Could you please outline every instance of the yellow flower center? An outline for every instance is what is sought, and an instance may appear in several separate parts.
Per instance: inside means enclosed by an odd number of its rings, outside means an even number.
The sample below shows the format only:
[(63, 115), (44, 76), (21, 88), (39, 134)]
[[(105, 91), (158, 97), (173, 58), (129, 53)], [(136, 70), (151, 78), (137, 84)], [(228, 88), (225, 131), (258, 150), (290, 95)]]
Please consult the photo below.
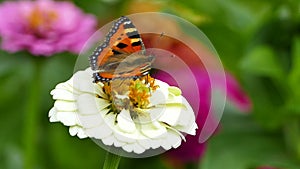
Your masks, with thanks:
[(134, 81), (132, 80), (129, 87), (129, 96), (130, 100), (134, 107), (139, 108), (147, 108), (150, 102), (149, 99), (151, 95), (151, 91), (155, 91), (156, 90), (158, 86), (156, 85), (154, 85), (155, 79), (149, 75), (144, 77), (143, 77)]
[(104, 82), (103, 92), (107, 94), (108, 98), (112, 103), (112, 107), (113, 111), (117, 111), (117, 113), (123, 109), (130, 109), (132, 110), (136, 108), (143, 108), (141, 109), (147, 108), (150, 103), (149, 99), (151, 95), (151, 92), (154, 92), (159, 86), (155, 84), (155, 79), (149, 75), (143, 77), (139, 79), (119, 79), (113, 80), (109, 82)]
[(58, 18), (58, 14), (54, 11), (44, 9), (44, 10), (36, 6), (27, 17), (29, 25), (29, 29), (35, 32), (39, 32), (40, 28), (50, 29), (52, 24)]
[(129, 96), (130, 100), (134, 107), (141, 108), (146, 108), (149, 104), (150, 90), (142, 81), (138, 79), (139, 80), (133, 81), (132, 80), (130, 87), (130, 91)]

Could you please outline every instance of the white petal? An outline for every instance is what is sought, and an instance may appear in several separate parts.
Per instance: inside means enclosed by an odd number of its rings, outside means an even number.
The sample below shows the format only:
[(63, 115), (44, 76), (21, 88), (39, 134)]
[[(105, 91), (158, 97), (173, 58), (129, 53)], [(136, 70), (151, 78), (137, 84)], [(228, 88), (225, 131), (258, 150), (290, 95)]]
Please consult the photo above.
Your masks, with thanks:
[(167, 139), (161, 139), (161, 147), (162, 147), (166, 150), (172, 149), (171, 148), (172, 146), (171, 145), (168, 141)]
[(113, 145), (114, 141), (116, 140), (113, 135), (111, 135), (108, 137), (102, 138), (102, 142), (106, 145), (110, 146)]
[(81, 128), (79, 128), (77, 135), (80, 139), (85, 138), (89, 137), (85, 134), (85, 131)]
[(120, 141), (122, 142), (131, 143), (136, 141), (136, 140), (139, 136), (139, 132), (137, 130), (133, 133), (128, 133), (122, 132), (121, 128), (117, 125), (115, 123), (115, 119), (116, 115), (111, 113), (106, 115), (105, 114), (104, 119), (105, 123), (108, 125), (113, 132), (115, 137), (116, 138)]
[(125, 132), (124, 135), (122, 132), (122, 134), (118, 132), (119, 133), (115, 132), (114, 135), (116, 138), (117, 139), (122, 142), (129, 143), (134, 143), (136, 140), (136, 135), (129, 135), (128, 133), (128, 136)]
[(126, 144), (122, 147), (125, 151), (129, 152), (129, 153), (133, 151), (135, 144), (134, 143), (132, 144)]
[(78, 117), (76, 112), (57, 112), (56, 118), (60, 121), (65, 125), (67, 126), (71, 126), (79, 124), (79, 122)]
[(166, 141), (174, 148), (176, 148), (180, 146), (181, 142), (181, 138), (177, 133), (170, 131), (167, 133)]
[[(96, 94), (95, 85), (93, 83), (83, 82), (81, 84), (80, 82), (79, 90), (83, 92), (91, 93)], [(87, 78), (89, 79), (80, 79), (83, 80), (87, 80), (92, 82), (94, 80), (91, 78)]]
[(92, 73), (93, 72), (89, 69), (84, 70), (86, 71), (79, 71), (74, 74), (73, 79), (73, 87), (76, 89), (82, 91), (80, 92), (84, 92), (96, 94), (95, 90), (95, 86), (93, 82)]
[(88, 137), (85, 133), (81, 127), (77, 126), (72, 126), (69, 128), (69, 132), (71, 136), (75, 136), (76, 134), (81, 140), (83, 138), (87, 138)]
[(163, 114), (164, 114), (166, 107), (165, 105), (160, 105), (162, 106), (156, 106), (150, 109), (143, 110), (148, 113), (153, 121), (159, 121), (159, 117), (160, 119)]
[(181, 109), (183, 110), (181, 115), (180, 116), (179, 120), (177, 124), (177, 126), (175, 126), (176, 129), (186, 133), (189, 134), (194, 135), (196, 134), (197, 124), (195, 122), (195, 116), (192, 108), (186, 100), (186, 99), (182, 97), (183, 103), (185, 105), (186, 109)]
[(167, 131), (165, 127), (160, 125), (158, 126), (154, 124), (153, 123), (156, 123), (154, 122), (152, 123), (151, 123), (141, 125), (141, 133), (143, 133), (146, 137), (153, 138), (157, 138), (166, 133)]
[(111, 112), (109, 113), (104, 115), (103, 118), (106, 124), (113, 130), (118, 130), (118, 128), (115, 124), (116, 116), (116, 114), (114, 114)]
[(67, 90), (61, 89), (56, 89), (52, 90), (50, 94), (53, 95), (53, 99), (56, 100), (64, 100), (71, 101), (75, 101), (75, 97), (74, 93), (71, 92)]
[(195, 121), (195, 116), (192, 108), (185, 98), (183, 96), (182, 98), (184, 106), (185, 104), (185, 109), (182, 109), (183, 112), (182, 113), (180, 117), (179, 124), (183, 125), (188, 124)]
[(57, 112), (55, 108), (53, 107), (49, 112), (49, 117), (50, 117), (49, 121), (52, 122), (58, 122), (59, 121), (56, 116), (57, 116)]
[(119, 141), (118, 139), (114, 138), (114, 142), (113, 140), (114, 143), (113, 143), (115, 147), (121, 147), (126, 144), (127, 144), (127, 143)]
[(168, 91), (165, 91), (157, 89), (156, 91), (152, 93), (150, 98), (149, 99), (149, 100), (151, 104), (151, 105), (155, 105), (162, 104), (166, 103), (166, 102), (168, 98)]
[(164, 111), (162, 115), (161, 117), (160, 115), (159, 121), (164, 122), (170, 125), (171, 126), (172, 126), (176, 125), (179, 120), (180, 116), (181, 118), (182, 111), (182, 107), (174, 106), (168, 106)]
[(86, 133), (86, 135), (88, 135), (90, 137), (97, 138), (95, 139), (100, 139), (105, 138), (112, 134), (112, 130), (107, 124), (103, 123), (101, 123), (103, 124), (96, 127), (85, 129)]
[(98, 82), (98, 83), (93, 85), (95, 85), (95, 93), (102, 97), (102, 98), (107, 99), (108, 99), (108, 97), (103, 91), (103, 87), (104, 85), (102, 83)]
[(139, 154), (143, 153), (145, 150), (145, 148), (136, 143), (135, 143), (133, 147), (133, 152)]
[[(177, 126), (175, 125), (182, 126), (191, 126), (195, 120), (195, 118), (193, 110), (186, 100), (182, 97), (180, 95), (179, 99), (178, 99), (178, 96), (176, 100), (180, 100), (181, 100), (182, 104), (180, 103), (169, 103), (165, 106), (165, 110), (164, 110), (162, 115), (160, 116), (159, 121), (169, 124), (171, 126)], [(154, 108), (153, 112), (155, 110)]]
[(68, 81), (61, 83), (57, 84), (55, 88), (55, 89), (59, 89), (68, 91), (75, 94), (75, 92), (73, 86), (73, 82), (72, 84), (73, 80), (72, 81), (73, 78), (69, 79)]
[(86, 115), (83, 116), (81, 115), (78, 116), (80, 122), (83, 127), (84, 125), (84, 128), (92, 128), (100, 125), (104, 122), (103, 119), (102, 115), (99, 112), (98, 114)]
[(105, 108), (111, 104), (107, 101), (99, 98), (97, 98), (93, 95), (89, 94), (81, 94), (78, 98), (77, 100), (77, 104), (78, 108), (80, 114), (90, 115), (93, 114), (97, 114)]
[(78, 132), (79, 128), (78, 126), (72, 126), (69, 128), (69, 132), (71, 136), (75, 136)]
[(173, 99), (178, 97), (175, 97), (180, 95), (178, 94), (181, 94), (181, 90), (178, 88), (173, 86), (169, 86), (169, 85), (165, 83), (160, 81), (158, 84), (162, 85), (154, 92), (152, 94), (149, 100), (150, 100), (151, 105), (165, 104), (170, 102), (173, 103), (180, 103), (182, 102), (180, 98), (179, 96), (178, 99), (179, 100), (175, 100)]
[(168, 91), (169, 85), (166, 83), (160, 80), (156, 79), (155, 80), (155, 85), (158, 85), (160, 87), (158, 89), (166, 91)]
[(183, 97), (182, 96), (178, 96), (172, 95), (172, 97), (169, 96), (171, 96), (169, 93), (168, 101), (167, 99), (166, 104), (175, 104), (182, 105), (183, 104), (184, 106), (183, 102), (183, 98), (182, 100)]
[(112, 104), (110, 103), (106, 100), (100, 98), (96, 98), (96, 106), (98, 111), (102, 110), (106, 108)]
[(75, 102), (67, 101), (57, 100), (56, 102), (55, 100), (54, 106), (57, 110), (58, 111), (67, 111), (71, 112), (72, 111), (76, 111), (77, 109), (76, 103)]
[(56, 115), (52, 116), (51, 116), (49, 120), (51, 122), (59, 122), (59, 121), (56, 117)]
[(49, 110), (48, 117), (50, 117), (56, 114), (56, 109), (53, 107)]
[(161, 140), (159, 139), (151, 139), (150, 142), (150, 146), (152, 149), (156, 149), (160, 147), (161, 145)]
[(194, 122), (190, 122), (193, 124), (186, 126), (174, 126), (175, 129), (188, 134), (192, 135), (196, 135), (196, 129), (198, 129), (198, 127), (196, 123)]
[(147, 139), (138, 139), (137, 141), (140, 145), (146, 149), (146, 150), (150, 148), (150, 141), (147, 137)]
[(117, 124), (122, 132), (129, 133), (134, 133), (136, 131), (136, 127), (134, 122), (132, 121), (129, 111), (125, 109), (123, 109), (117, 117)]

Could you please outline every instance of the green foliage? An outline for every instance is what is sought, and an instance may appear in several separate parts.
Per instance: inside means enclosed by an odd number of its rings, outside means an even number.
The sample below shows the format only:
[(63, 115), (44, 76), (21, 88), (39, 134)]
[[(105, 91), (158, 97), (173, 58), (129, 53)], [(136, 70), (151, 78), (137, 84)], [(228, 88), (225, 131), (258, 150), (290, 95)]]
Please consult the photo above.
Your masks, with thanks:
[(299, 169), (299, 164), (285, 151), (284, 141), (279, 133), (270, 133), (260, 128), (258, 124), (254, 122), (250, 116), (241, 115), (237, 114), (230, 113), (222, 119), (222, 131), (216, 136), (212, 138), (209, 142), (208, 150), (206, 155), (202, 161), (200, 169), (247, 169), (254, 168), (258, 166), (265, 166), (267, 165), (287, 169)]
[[(222, 61), (226, 68), (238, 77), (250, 96), (253, 103), (253, 108), (251, 116), (263, 129), (258, 131), (245, 124), (241, 123), (239, 127), (247, 127), (252, 128), (245, 131), (241, 129), (240, 133), (221, 130), (220, 134), (211, 143), (208, 153), (201, 168), (234, 168), (234, 169), (250, 167), (249, 164), (273, 164), (276, 166), (274, 162), (279, 161), (277, 166), (284, 168), (299, 168), (299, 164), (293, 163), (291, 159), (300, 159), (298, 146), (300, 141), (299, 136), (298, 127), (288, 127), (300, 120), (300, 63), (300, 40), (299, 36), (300, 22), (299, 1), (295, 0), (283, 1), (272, 0), (266, 1), (248, 1), (232, 0), (224, 1), (220, 0), (208, 1), (182, 1), (180, 0), (176, 2), (196, 12), (207, 19), (202, 22), (196, 24), (203, 30), (212, 42), (217, 50)], [(232, 120), (231, 123), (237, 123), (240, 119), (228, 119), (225, 113), (223, 120), (224, 124), (228, 124), (227, 120)], [(284, 157), (280, 156), (288, 152), (285, 148), (285, 143), (289, 149), (289, 156)], [(271, 157), (275, 154), (279, 155), (276, 159)], [(230, 128), (230, 130), (236, 130), (238, 126)], [(275, 132), (276, 135), (266, 134)]]
[(278, 60), (277, 60), (275, 52), (270, 47), (266, 46), (258, 46), (250, 51), (244, 58), (242, 58), (240, 65), (242, 70), (246, 73), (251, 74), (257, 76), (263, 76), (277, 79), (281, 79), (283, 76), (283, 71)]

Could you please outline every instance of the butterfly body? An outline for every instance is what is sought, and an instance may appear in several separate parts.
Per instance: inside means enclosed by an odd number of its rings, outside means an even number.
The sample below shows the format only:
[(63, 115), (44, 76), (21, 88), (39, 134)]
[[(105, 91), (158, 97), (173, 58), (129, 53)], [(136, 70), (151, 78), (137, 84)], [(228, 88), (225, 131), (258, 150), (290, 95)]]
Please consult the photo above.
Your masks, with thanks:
[(93, 74), (94, 82), (104, 81), (108, 81), (119, 78), (137, 78), (145, 75), (149, 73), (154, 57), (145, 55), (145, 48), (139, 33), (129, 18), (123, 16), (116, 21), (111, 29), (108, 33), (103, 43), (98, 47), (96, 49), (90, 57), (90, 64), (93, 71), (97, 71)]

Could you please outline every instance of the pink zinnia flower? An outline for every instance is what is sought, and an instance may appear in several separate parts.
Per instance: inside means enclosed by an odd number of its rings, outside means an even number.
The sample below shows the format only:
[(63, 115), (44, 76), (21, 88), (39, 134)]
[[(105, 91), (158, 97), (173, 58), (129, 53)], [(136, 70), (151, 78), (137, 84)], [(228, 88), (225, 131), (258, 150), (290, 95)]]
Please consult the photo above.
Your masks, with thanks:
[(83, 13), (81, 10), (69, 2), (58, 2), (47, 0), (39, 0), (35, 1), (27, 1), (5, 2), (0, 5), (0, 14), (1, 18), (0, 23), (0, 35), (2, 39), (2, 43), (1, 45), (2, 49), (12, 52), (16, 52), (22, 50), (27, 50), (34, 55), (38, 55), (49, 56), (56, 53), (67, 51), (75, 53), (79, 53), (85, 42), (96, 30), (96, 18), (92, 15)]
[[(182, 93), (194, 109), (195, 112), (198, 112), (196, 120), (198, 128), (196, 136), (187, 136), (186, 141), (178, 148), (170, 151), (164, 156), (171, 165), (177, 168), (184, 168), (184, 164), (190, 162), (195, 162), (200, 160), (205, 151), (206, 143), (199, 143), (200, 134), (205, 124), (206, 126), (205, 130), (211, 130), (207, 132), (212, 132), (218, 124), (216, 120), (213, 116), (208, 116), (211, 111), (213, 112), (214, 108), (211, 102), (213, 90), (217, 88), (211, 88), (217, 86), (219, 90), (226, 91), (227, 99), (231, 102), (241, 111), (245, 112), (250, 110), (252, 105), (250, 100), (233, 76), (228, 73), (225, 73), (226, 82), (225, 85), (220, 73), (213, 71), (213, 77), (210, 77), (203, 65), (203, 63), (199, 58), (197, 54), (193, 52), (190, 48), (178, 40), (167, 37), (163, 37), (160, 43), (165, 46), (159, 46), (160, 48), (170, 52), (179, 57), (188, 66), (192, 73), (188, 75), (186, 71), (182, 71), (182, 67), (176, 64), (171, 58), (164, 55), (160, 56), (157, 52), (156, 64), (159, 64), (158, 68), (165, 68), (172, 72), (172, 76), (162, 71), (158, 71), (154, 76), (156, 78), (164, 81), (174, 86), (179, 85), (182, 91)], [(214, 65), (214, 57), (208, 51), (204, 47), (202, 55), (209, 60), (208, 62)], [(153, 40), (157, 39), (157, 36), (149, 35), (144, 35), (144, 41), (146, 45), (153, 44)], [(187, 40), (193, 43), (200, 48), (203, 47), (200, 43), (192, 39)], [(197, 84), (196, 89), (190, 85), (194, 79)], [(181, 79), (180, 85), (174, 79)], [(214, 66), (207, 65), (210, 70)], [(213, 79), (214, 85), (211, 84), (211, 78)], [(197, 97), (200, 97), (200, 101)]]
[[(194, 98), (195, 89), (188, 87), (182, 89), (183, 94), (187, 99), (189, 103), (193, 106), (198, 104), (199, 106), (196, 122), (199, 128), (196, 133), (196, 136), (186, 136), (186, 142), (182, 143), (180, 147), (171, 151), (167, 153), (170, 159), (174, 159), (171, 161), (183, 164), (189, 162), (197, 161), (201, 158), (205, 151), (206, 145), (205, 143), (199, 143), (199, 138), (201, 130), (206, 122), (208, 124), (216, 125), (214, 119), (208, 119), (208, 115), (211, 108), (211, 95), (212, 93), (211, 89), (210, 78), (205, 70), (197, 68), (192, 68), (192, 71), (196, 78), (196, 81), (199, 88), (199, 92), (200, 100)], [(227, 73), (226, 76), (226, 86), (220, 86), (222, 90), (227, 90), (227, 98), (241, 111), (249, 111), (251, 108), (251, 103), (247, 95), (243, 92), (238, 83), (233, 76)], [(158, 79), (161, 79), (172, 85), (177, 85), (173, 78), (166, 74), (162, 72), (158, 72), (155, 77)], [(179, 77), (187, 76), (179, 71), (175, 74)], [(184, 86), (189, 86), (190, 81), (186, 81), (186, 84), (180, 84)], [(218, 76), (214, 77), (218, 79)], [(217, 85), (222, 85), (221, 83)], [(199, 103), (196, 102), (199, 101)]]

